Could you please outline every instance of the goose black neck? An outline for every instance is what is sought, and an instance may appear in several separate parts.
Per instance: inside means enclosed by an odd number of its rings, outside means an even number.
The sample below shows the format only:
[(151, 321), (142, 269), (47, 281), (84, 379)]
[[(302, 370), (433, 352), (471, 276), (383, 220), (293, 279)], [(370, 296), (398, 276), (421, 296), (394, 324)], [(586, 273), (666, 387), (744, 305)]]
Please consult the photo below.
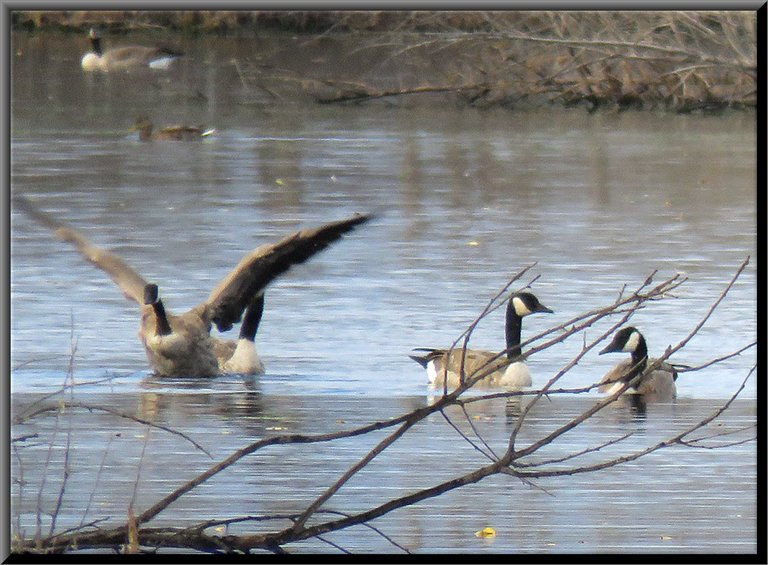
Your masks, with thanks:
[(262, 294), (250, 304), (246, 310), (240, 331), (240, 338), (254, 341), (257, 330), (262, 317), (264, 306), (264, 295)]
[(156, 324), (156, 335), (161, 336), (166, 336), (171, 334), (172, 332), (166, 313), (164, 306), (161, 300), (157, 299), (152, 305), (156, 316), (157, 323)]
[(91, 39), (91, 43), (93, 52), (98, 56), (102, 56), (101, 42), (101, 38), (97, 36), (92, 36)]
[(521, 334), (522, 318), (516, 312), (512, 300), (510, 300), (507, 307), (505, 332), (506, 336), (507, 355), (508, 359), (512, 360), (520, 356), (521, 352), (520, 344), (521, 342)]
[(631, 361), (634, 368), (628, 375), (626, 380), (630, 380), (644, 371), (647, 365), (648, 357), (647, 346), (644, 337), (640, 336), (637, 347), (631, 354)]

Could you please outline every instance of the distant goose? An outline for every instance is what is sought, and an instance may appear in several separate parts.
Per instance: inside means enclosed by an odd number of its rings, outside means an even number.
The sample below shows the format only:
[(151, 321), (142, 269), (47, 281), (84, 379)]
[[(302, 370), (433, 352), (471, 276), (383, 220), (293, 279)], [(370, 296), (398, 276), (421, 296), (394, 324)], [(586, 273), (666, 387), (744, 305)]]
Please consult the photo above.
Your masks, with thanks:
[(210, 129), (206, 130), (201, 127), (178, 125), (167, 126), (153, 133), (153, 124), (147, 117), (140, 117), (130, 129), (139, 132), (139, 141), (166, 140), (191, 141), (198, 141), (215, 133), (215, 129)]
[[(33, 218), (54, 231), (58, 238), (71, 244), (90, 262), (107, 273), (127, 297), (140, 305), (142, 314), (139, 335), (153, 369), (159, 376), (213, 376), (222, 372), (260, 373), (264, 368), (256, 353), (253, 341), (263, 311), (263, 294), (266, 286), (293, 265), (304, 262), (339, 239), (346, 233), (370, 219), (370, 215), (356, 215), (350, 218), (294, 233), (273, 244), (262, 245), (246, 255), (229, 275), (222, 280), (205, 301), (183, 314), (174, 315), (167, 311), (158, 295), (158, 286), (149, 283), (117, 255), (94, 245), (78, 231), (40, 211), (25, 198), (16, 196), (13, 202)], [(218, 339), (209, 335), (213, 324), (222, 332), (227, 331), (240, 320), (245, 310), (245, 317), (238, 342)]]
[[(629, 326), (619, 330), (614, 336), (612, 342), (599, 352), (600, 355), (613, 352), (626, 352), (631, 353), (631, 357), (621, 362), (608, 372), (600, 382), (599, 391), (612, 394), (625, 383), (644, 371), (650, 360), (651, 364), (654, 360), (648, 358), (647, 344), (643, 335), (634, 327)], [(670, 400), (676, 397), (676, 386), (677, 372), (671, 364), (663, 362), (660, 367), (644, 377), (639, 383), (630, 388), (625, 392), (643, 395), (646, 399), (665, 400)]]
[[(505, 330), (507, 350), (506, 358), (502, 356), (489, 364), (490, 360), (499, 354), (489, 351), (468, 349), (464, 357), (464, 372), (467, 377), (479, 370), (486, 371), (493, 369), (493, 372), (476, 384), (483, 386), (498, 386), (515, 389), (531, 386), (532, 382), (530, 373), (525, 363), (521, 361), (515, 361), (520, 355), (522, 317), (538, 312), (553, 313), (553, 311), (540, 303), (536, 296), (528, 292), (519, 292), (510, 298), (506, 311), (506, 326)], [(437, 386), (444, 386), (445, 382), (446, 364), (447, 368), (448, 387), (455, 388), (460, 384), (460, 374), (462, 358), (462, 348), (456, 348), (452, 350), (422, 348), (418, 348), (413, 351), (426, 351), (425, 355), (410, 355), (411, 358), (427, 369), (427, 375), (429, 382)]]
[(121, 71), (144, 67), (163, 70), (168, 69), (173, 62), (184, 54), (167, 48), (140, 46), (126, 46), (103, 50), (101, 44), (101, 36), (93, 27), (89, 33), (92, 51), (84, 55), (81, 60), (81, 68), (86, 71)]

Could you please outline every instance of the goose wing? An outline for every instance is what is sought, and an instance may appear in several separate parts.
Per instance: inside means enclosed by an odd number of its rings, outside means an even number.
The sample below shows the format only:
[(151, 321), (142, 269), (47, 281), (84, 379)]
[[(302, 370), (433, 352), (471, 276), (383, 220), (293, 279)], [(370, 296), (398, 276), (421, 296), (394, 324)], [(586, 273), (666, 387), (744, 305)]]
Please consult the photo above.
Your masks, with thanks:
[(193, 134), (200, 135), (203, 133), (203, 129), (196, 127), (177, 124), (173, 125), (167, 126), (159, 130), (159, 132), (175, 135)]
[(372, 215), (358, 214), (350, 218), (326, 224), (317, 228), (300, 231), (286, 237), (276, 243), (263, 245), (246, 255), (234, 269), (211, 293), (206, 301), (211, 320), (220, 331), (226, 331), (239, 321), (246, 306), (273, 280), (288, 270), (292, 266), (306, 261), (315, 254), (323, 250), (357, 226), (371, 219)]
[(131, 299), (142, 305), (144, 301), (144, 288), (147, 283), (139, 274), (117, 255), (93, 244), (79, 232), (62, 221), (56, 219), (40, 210), (27, 199), (18, 195), (13, 197), (15, 205), (34, 219), (52, 230), (59, 239), (73, 245), (81, 254), (84, 258), (100, 269), (106, 272), (121, 289), (127, 298)]
[(165, 48), (142, 46), (123, 46), (113, 48), (106, 51), (104, 55), (111, 65), (122, 66), (149, 64), (156, 59), (166, 57), (180, 57), (182, 53)]
[(426, 348), (416, 348), (412, 351), (426, 352), (422, 355), (409, 355), (410, 358), (426, 368), (430, 361), (435, 361), (437, 371), (444, 371), (446, 367), (449, 372), (459, 374), (463, 363), (465, 374), (470, 375), (480, 370), (485, 371), (492, 368), (494, 371), (499, 370), (509, 364), (507, 358), (491, 351), (467, 349), (464, 353), (460, 347), (451, 350)]
[(464, 371), (466, 375), (471, 376), (480, 371), (487, 373), (491, 371), (497, 371), (510, 364), (506, 356), (500, 356), (496, 353), (491, 351), (468, 349), (462, 356), (462, 350), (458, 348), (444, 354), (442, 358), (442, 362), (447, 364), (449, 371), (459, 374), (461, 370), (463, 356)]

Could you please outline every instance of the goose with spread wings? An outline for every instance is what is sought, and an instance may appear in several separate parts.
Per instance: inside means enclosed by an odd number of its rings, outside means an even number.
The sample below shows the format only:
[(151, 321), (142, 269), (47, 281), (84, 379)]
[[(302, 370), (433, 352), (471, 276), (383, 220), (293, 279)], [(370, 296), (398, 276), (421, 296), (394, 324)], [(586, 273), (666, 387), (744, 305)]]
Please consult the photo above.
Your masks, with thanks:
[[(108, 274), (128, 298), (139, 304), (141, 311), (139, 337), (146, 351), (149, 362), (156, 374), (163, 376), (210, 376), (230, 372), (257, 374), (263, 372), (264, 368), (252, 343), (264, 308), (263, 297), (267, 285), (294, 265), (305, 262), (355, 228), (371, 219), (370, 214), (357, 214), (349, 218), (291, 234), (275, 243), (263, 245), (248, 253), (209, 295), (205, 301), (182, 314), (173, 314), (165, 308), (156, 285), (148, 282), (119, 256), (92, 243), (79, 231), (43, 212), (24, 197), (15, 196), (14, 204), (37, 221), (51, 229), (58, 238), (73, 245), (85, 259)], [(224, 340), (209, 335), (213, 325), (221, 332), (229, 331), (244, 315), (239, 341)]]

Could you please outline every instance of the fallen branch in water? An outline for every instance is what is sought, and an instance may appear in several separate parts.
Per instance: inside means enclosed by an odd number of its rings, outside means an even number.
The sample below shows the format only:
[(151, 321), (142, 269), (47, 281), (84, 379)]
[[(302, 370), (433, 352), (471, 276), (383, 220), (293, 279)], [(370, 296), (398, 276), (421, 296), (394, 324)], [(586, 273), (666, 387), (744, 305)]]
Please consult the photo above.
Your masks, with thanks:
[[(744, 378), (739, 388), (717, 409), (684, 428), (646, 446), (633, 446), (630, 453), (615, 454), (614, 449), (637, 437), (631, 430), (619, 430), (617, 437), (608, 437), (591, 446), (582, 446), (542, 458), (542, 449), (577, 429), (614, 402), (632, 385), (629, 381), (609, 396), (601, 397), (577, 415), (563, 416), (554, 429), (542, 432), (520, 447), (519, 432), (527, 428), (532, 408), (545, 399), (589, 392), (598, 385), (554, 388), (556, 384), (609, 335), (628, 321), (640, 309), (667, 298), (687, 280), (678, 274), (654, 285), (652, 274), (628, 294), (625, 287), (610, 304), (589, 310), (534, 336), (522, 345), (531, 346), (523, 355), (524, 359), (571, 339), (581, 339), (581, 348), (539, 389), (528, 391), (496, 391), (476, 396), (467, 396), (487, 374), (487, 368), (465, 375), (464, 382), (454, 390), (445, 389), (431, 403), (391, 418), (386, 417), (349, 430), (312, 434), (284, 434), (260, 438), (239, 449), (182, 484), (139, 514), (129, 510), (127, 523), (104, 529), (98, 519), (86, 523), (84, 514), (79, 526), (28, 540), (18, 536), (13, 547), (17, 551), (67, 552), (76, 549), (120, 548), (133, 551), (175, 548), (211, 553), (247, 553), (257, 550), (284, 553), (288, 544), (313, 538), (345, 552), (344, 546), (322, 536), (360, 524), (372, 530), (401, 552), (409, 550), (369, 522), (392, 512), (497, 475), (508, 475), (548, 493), (534, 480), (549, 477), (562, 477), (594, 472), (635, 461), (660, 450), (673, 448), (724, 449), (755, 441), (752, 425), (712, 432), (706, 428), (724, 415), (756, 372), (754, 366)], [(386, 432), (364, 453), (326, 485), (316, 484), (317, 492), (303, 502), (296, 498), (302, 509), (291, 514), (242, 516), (218, 520), (204, 520), (184, 528), (151, 527), (149, 523), (175, 502), (215, 476), (240, 463), (245, 457), (282, 445), (309, 446), (320, 443), (334, 445), (346, 439), (375, 433)], [(352, 512), (325, 508), (350, 480), (383, 456), (388, 450), (432, 414), (441, 414), (462, 441), (483, 458), (482, 464), (464, 473)], [(484, 438), (481, 428), (474, 423), (469, 409), (477, 402), (529, 398), (530, 402), (518, 413), (506, 446), (500, 449)], [(750, 261), (748, 257), (688, 334), (645, 369), (650, 372), (673, 353), (684, 349), (720, 306)], [(532, 264), (522, 269), (490, 300), (481, 313), (453, 343), (465, 351), (478, 324), (508, 300), (509, 289), (533, 268)], [(704, 370), (746, 351), (752, 343), (731, 354), (699, 364), (696, 370)], [(89, 409), (109, 410), (71, 401), (57, 405), (56, 410)], [(191, 441), (185, 434), (140, 418), (128, 417), (132, 421), (166, 430)], [(25, 425), (54, 408), (41, 408), (23, 415)], [(609, 319), (608, 326), (591, 339), (586, 337), (585, 331)], [(290, 467), (273, 476), (264, 476), (261, 480), (284, 480), (291, 471)], [(579, 463), (587, 456), (603, 458), (596, 462)], [(245, 533), (231, 533), (226, 530), (236, 524)], [(261, 524), (259, 530), (248, 530), (249, 525)], [(145, 442), (147, 457), (151, 457), (149, 444)], [(123, 413), (111, 411), (115, 416), (126, 417)], [(470, 432), (461, 430), (465, 422)], [(727, 441), (715, 442), (726, 435)]]

